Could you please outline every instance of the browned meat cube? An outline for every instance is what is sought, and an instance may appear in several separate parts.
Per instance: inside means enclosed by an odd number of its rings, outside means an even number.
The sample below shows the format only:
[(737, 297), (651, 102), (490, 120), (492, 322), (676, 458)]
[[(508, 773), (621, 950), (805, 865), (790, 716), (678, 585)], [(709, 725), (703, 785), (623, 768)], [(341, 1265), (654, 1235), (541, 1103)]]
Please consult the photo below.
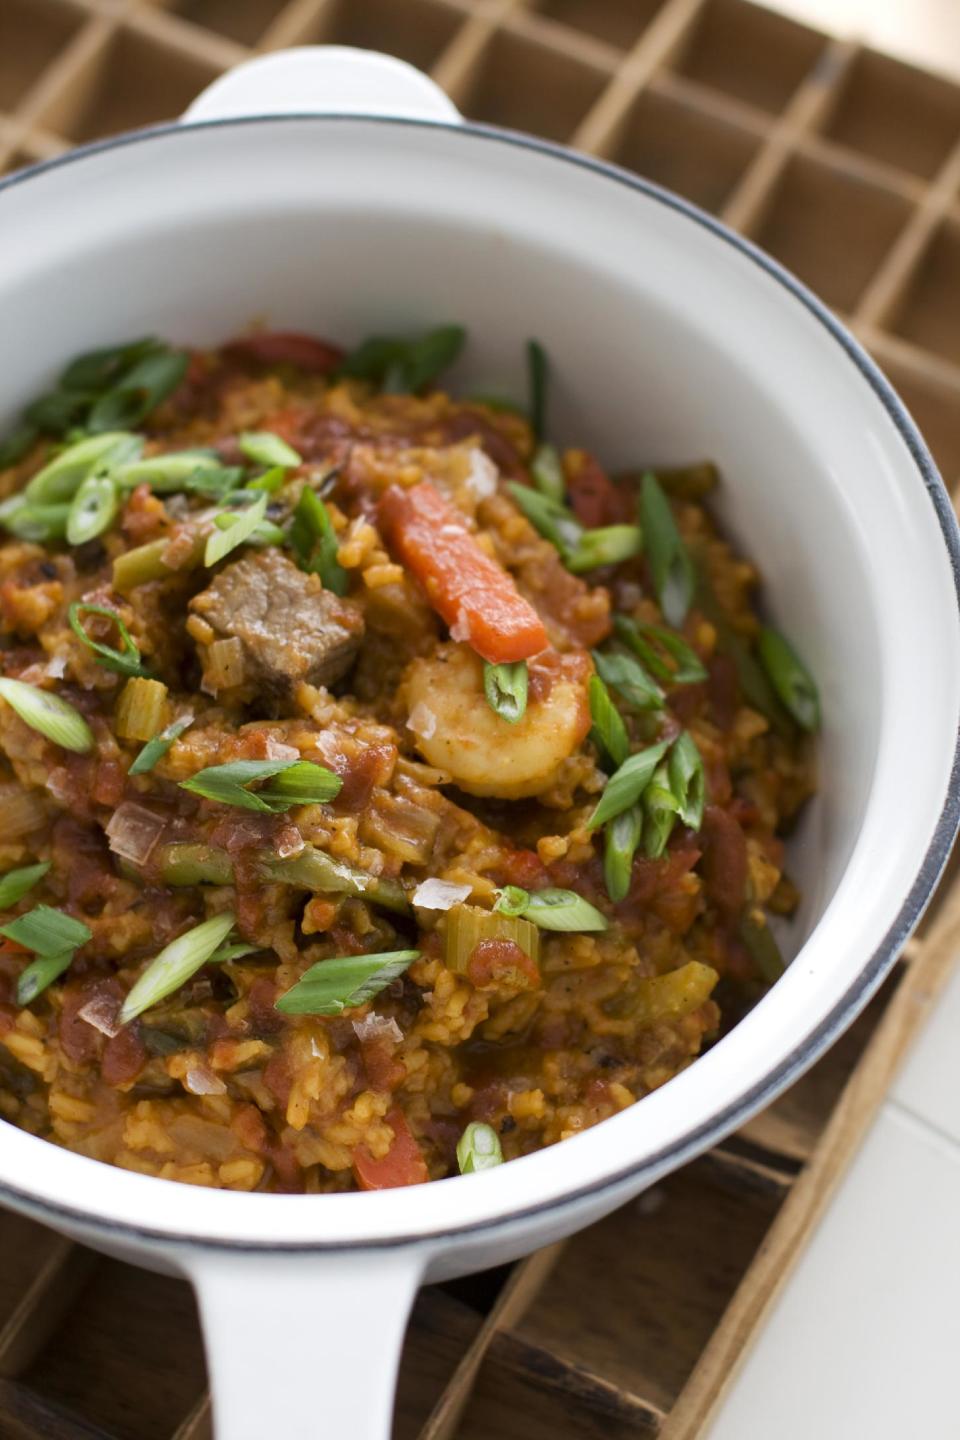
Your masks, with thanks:
[(256, 678), (279, 690), (287, 689), (301, 681), (329, 686), (345, 674), (353, 662), (365, 631), (360, 605), (324, 589), (317, 575), (304, 573), (278, 549), (272, 547), (246, 555), (221, 569), (208, 588), (190, 601), (191, 609), (211, 627), (218, 639), (239, 639), (243, 652), (243, 668), (248, 678)]

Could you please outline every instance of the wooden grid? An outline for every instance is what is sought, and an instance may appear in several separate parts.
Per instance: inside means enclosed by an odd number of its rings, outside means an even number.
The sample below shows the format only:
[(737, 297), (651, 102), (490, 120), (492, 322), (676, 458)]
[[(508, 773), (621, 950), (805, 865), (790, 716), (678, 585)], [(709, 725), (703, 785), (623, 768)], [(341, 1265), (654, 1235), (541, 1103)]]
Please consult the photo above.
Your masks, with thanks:
[[(813, 286), (869, 346), (912, 408), (951, 487), (960, 469), (960, 87), (847, 41), (837, 40), (742, 0), (0, 0), (0, 170), (8, 170), (115, 131), (173, 117), (215, 76), (252, 53), (300, 43), (334, 42), (382, 48), (429, 70), (467, 116), (541, 133), (624, 164), (692, 198), (765, 246)], [(960, 886), (949, 883), (885, 989), (842, 1043), (785, 1097), (736, 1136), (593, 1228), (512, 1268), (422, 1291), (408, 1333), (397, 1408), (396, 1440), (628, 1440), (695, 1440), (876, 1109), (904, 1048), (929, 1012), (960, 942)], [(199, 1325), (189, 1287), (96, 1256), (16, 1216), (0, 1217), (0, 1436), (15, 1440), (204, 1440), (210, 1433)]]

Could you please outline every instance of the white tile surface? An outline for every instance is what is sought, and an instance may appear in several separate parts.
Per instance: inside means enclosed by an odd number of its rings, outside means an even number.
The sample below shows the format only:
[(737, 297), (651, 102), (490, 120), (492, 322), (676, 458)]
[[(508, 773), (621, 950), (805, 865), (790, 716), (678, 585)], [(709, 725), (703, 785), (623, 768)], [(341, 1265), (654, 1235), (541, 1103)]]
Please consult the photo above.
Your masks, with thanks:
[(798, 1267), (793, 1274), (708, 1435), (709, 1440), (945, 1440), (960, 1436), (957, 1376), (960, 1365), (960, 1150), (889, 1101), (884, 1107)]
[(894, 1084), (891, 1094), (907, 1108), (960, 1143), (960, 968), (957, 968), (949, 982), (919, 1040), (913, 1047), (904, 1066)]

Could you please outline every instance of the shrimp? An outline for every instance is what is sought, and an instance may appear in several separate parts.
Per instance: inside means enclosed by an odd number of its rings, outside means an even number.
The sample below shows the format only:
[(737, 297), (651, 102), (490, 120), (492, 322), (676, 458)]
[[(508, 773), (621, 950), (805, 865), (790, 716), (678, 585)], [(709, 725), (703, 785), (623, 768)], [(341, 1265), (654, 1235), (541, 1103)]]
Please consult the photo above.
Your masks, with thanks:
[(550, 652), (530, 662), (530, 683), (527, 710), (520, 721), (511, 725), (492, 711), (484, 694), (483, 661), (466, 645), (452, 643), (440, 646), (432, 657), (415, 659), (406, 672), (399, 696), (407, 706), (408, 726), (417, 749), (428, 763), (447, 772), (460, 788), (474, 795), (514, 799), (538, 795), (552, 786), (559, 767), (580, 745), (589, 730), (590, 717), (586, 686), (593, 667), (584, 651), (562, 655)]

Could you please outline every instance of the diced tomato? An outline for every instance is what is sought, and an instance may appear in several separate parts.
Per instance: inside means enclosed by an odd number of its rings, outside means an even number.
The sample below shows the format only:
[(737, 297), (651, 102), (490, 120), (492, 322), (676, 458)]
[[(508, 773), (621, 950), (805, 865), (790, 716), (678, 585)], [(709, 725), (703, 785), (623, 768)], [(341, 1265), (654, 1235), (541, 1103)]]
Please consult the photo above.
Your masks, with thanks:
[(627, 522), (631, 519), (629, 495), (617, 487), (593, 456), (582, 450), (568, 450), (564, 456), (564, 468), (569, 502), (578, 521), (587, 528), (594, 528)]
[(368, 1082), (372, 1089), (383, 1091), (393, 1091), (406, 1079), (407, 1069), (403, 1062), (396, 1057), (394, 1044), (386, 1037), (374, 1035), (361, 1041), (361, 1053)]
[(319, 374), (326, 374), (337, 367), (345, 356), (343, 350), (332, 344), (298, 332), (263, 332), (236, 338), (223, 347), (222, 354), (230, 360), (251, 362), (266, 366), (286, 364)]
[(548, 647), (548, 637), (542, 621), (531, 605), (519, 593), (511, 576), (482, 550), (458, 511), (427, 481), (406, 490), (391, 486), (379, 504), (380, 523), (396, 554), (421, 582), (430, 601), (458, 639), (465, 639), (480, 656), (491, 663), (507, 663), (527, 659)]
[(479, 942), (471, 952), (467, 965), (467, 977), (476, 988), (509, 991), (523, 991), (539, 987), (541, 979), (537, 964), (515, 941), (504, 938), (490, 938)]
[(386, 1122), (394, 1132), (394, 1139), (384, 1158), (376, 1160), (364, 1146), (358, 1146), (354, 1154), (353, 1170), (358, 1184), (363, 1190), (378, 1190), (424, 1183), (430, 1180), (426, 1162), (418, 1144), (411, 1133), (402, 1111), (394, 1108), (386, 1117)]
[(535, 851), (521, 848), (508, 854), (502, 866), (502, 872), (506, 883), (520, 887), (528, 890), (542, 888), (550, 882), (546, 868)]
[(147, 1053), (141, 1037), (138, 1021), (120, 1030), (115, 1036), (108, 1038), (104, 1048), (101, 1063), (101, 1075), (106, 1084), (113, 1086), (121, 1086), (131, 1083), (142, 1070), (147, 1061)]

